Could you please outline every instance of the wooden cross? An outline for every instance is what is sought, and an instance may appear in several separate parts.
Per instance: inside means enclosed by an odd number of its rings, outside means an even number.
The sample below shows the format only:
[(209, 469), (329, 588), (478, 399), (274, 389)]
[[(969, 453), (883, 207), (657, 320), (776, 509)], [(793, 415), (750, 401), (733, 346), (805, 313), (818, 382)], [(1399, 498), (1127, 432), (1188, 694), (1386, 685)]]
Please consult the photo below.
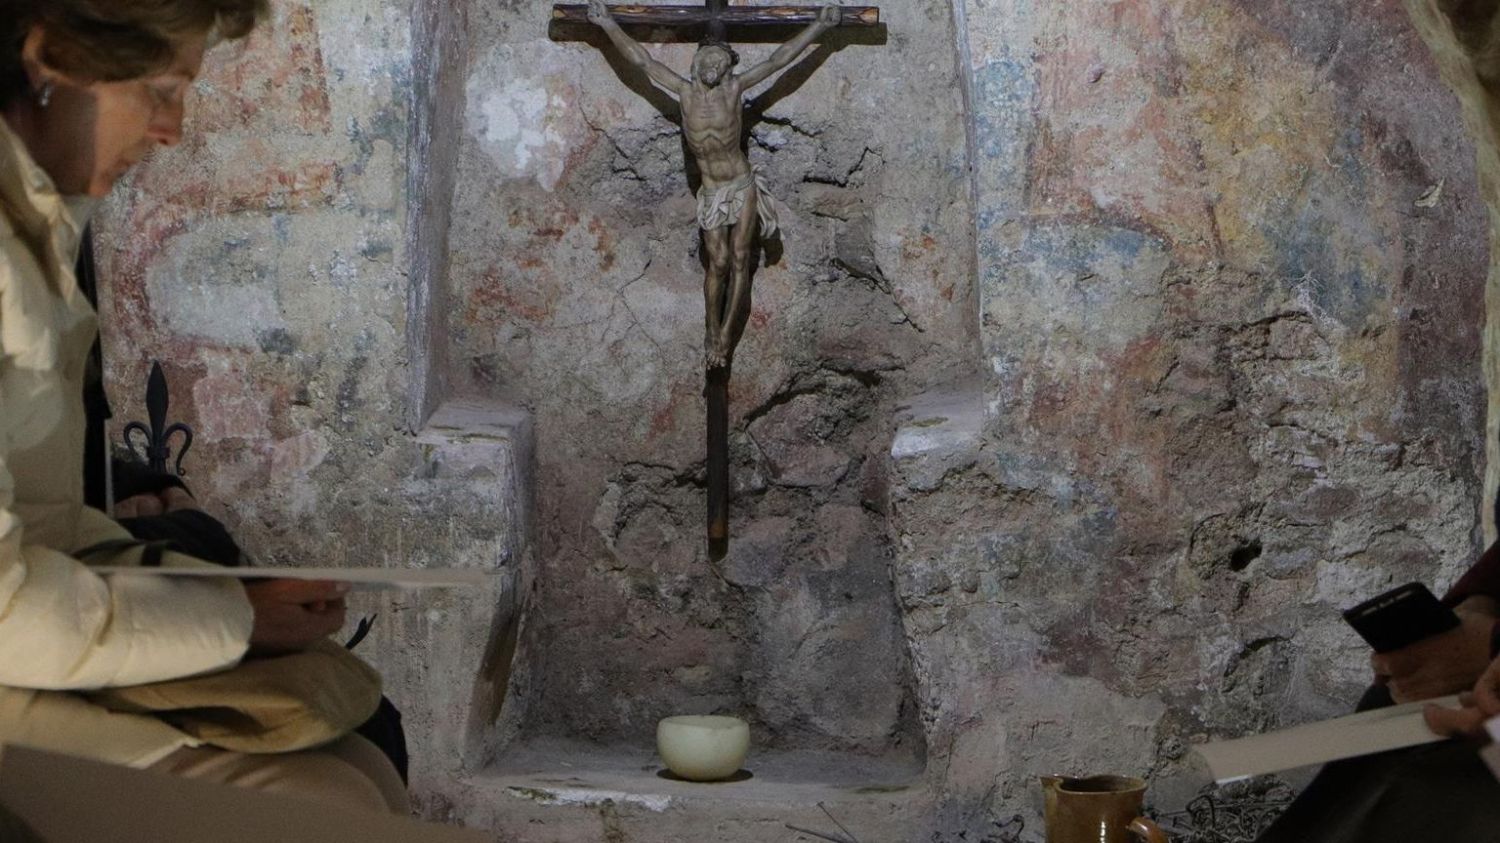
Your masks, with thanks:
[[(622, 26), (644, 26), (675, 32), (700, 28), (710, 41), (729, 43), (729, 28), (766, 29), (809, 26), (819, 21), (820, 6), (728, 6), (728, 0), (704, 0), (704, 6), (670, 5), (613, 5), (608, 7), (614, 21)], [(730, 366), (722, 364), (707, 368), (705, 392), (707, 407), (707, 532), (709, 557), (717, 561), (726, 555), (728, 544), (729, 462), (728, 388)], [(842, 6), (839, 27), (880, 27), (880, 9), (868, 6)], [(589, 19), (589, 6), (582, 4), (556, 4), (553, 8), (553, 23), (593, 26)]]

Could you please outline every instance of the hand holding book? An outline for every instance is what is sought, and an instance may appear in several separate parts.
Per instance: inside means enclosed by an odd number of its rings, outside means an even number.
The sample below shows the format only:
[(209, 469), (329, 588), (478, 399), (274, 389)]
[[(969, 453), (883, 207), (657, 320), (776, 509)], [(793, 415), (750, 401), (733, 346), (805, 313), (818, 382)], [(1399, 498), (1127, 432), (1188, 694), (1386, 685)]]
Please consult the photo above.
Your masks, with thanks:
[(1491, 662), (1491, 641), (1495, 618), (1478, 613), (1459, 611), (1459, 626), (1391, 652), (1371, 654), (1371, 664), (1378, 681), (1386, 683), (1395, 702), (1404, 703), (1430, 699), (1469, 690)]
[(1484, 733), (1486, 721), (1500, 716), (1500, 659), (1495, 659), (1480, 677), (1471, 692), (1460, 695), (1457, 708), (1447, 708), (1436, 705), (1428, 705), (1424, 711), (1424, 718), (1429, 728), (1436, 734), (1443, 736), (1470, 735), (1475, 737)]

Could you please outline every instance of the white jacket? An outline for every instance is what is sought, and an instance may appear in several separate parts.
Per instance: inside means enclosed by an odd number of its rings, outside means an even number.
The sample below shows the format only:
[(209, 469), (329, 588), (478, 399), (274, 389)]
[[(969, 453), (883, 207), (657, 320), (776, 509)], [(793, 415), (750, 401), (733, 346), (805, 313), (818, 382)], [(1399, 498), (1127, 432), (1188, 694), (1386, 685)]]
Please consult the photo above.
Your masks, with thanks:
[[(87, 355), (98, 330), (94, 311), (77, 285), (73, 270), (85, 221), (82, 203), (66, 202), (4, 121), (0, 118), (0, 741), (144, 767), (194, 740), (152, 717), (110, 713), (70, 691), (153, 682), (215, 670), (235, 664), (246, 650), (254, 616), (240, 584), (230, 581), (175, 581), (154, 577), (101, 577), (70, 555), (100, 542), (130, 537), (117, 523), (83, 503), (83, 454), (85, 423), (82, 392)], [(88, 561), (95, 564), (135, 564), (139, 550)], [(169, 552), (164, 565), (203, 564)]]

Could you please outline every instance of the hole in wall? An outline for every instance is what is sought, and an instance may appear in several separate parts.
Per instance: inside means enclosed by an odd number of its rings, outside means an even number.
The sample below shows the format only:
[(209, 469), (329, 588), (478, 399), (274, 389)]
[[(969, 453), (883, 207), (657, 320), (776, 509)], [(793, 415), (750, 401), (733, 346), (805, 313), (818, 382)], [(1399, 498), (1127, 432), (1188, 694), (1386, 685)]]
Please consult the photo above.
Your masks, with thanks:
[(1231, 571), (1239, 572), (1245, 570), (1251, 563), (1262, 555), (1262, 546), (1258, 539), (1241, 544), (1230, 553), (1229, 566)]

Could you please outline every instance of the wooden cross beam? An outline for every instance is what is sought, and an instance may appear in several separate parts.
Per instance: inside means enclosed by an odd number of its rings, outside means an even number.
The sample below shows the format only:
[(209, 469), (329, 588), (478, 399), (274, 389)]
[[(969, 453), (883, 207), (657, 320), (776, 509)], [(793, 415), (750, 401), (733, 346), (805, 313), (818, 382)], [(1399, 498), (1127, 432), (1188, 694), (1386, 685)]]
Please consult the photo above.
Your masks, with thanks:
[[(621, 26), (668, 28), (702, 27), (711, 40), (729, 40), (729, 28), (766, 28), (805, 27), (817, 20), (817, 6), (728, 6), (726, 0), (703, 0), (703, 6), (652, 6), (632, 5), (610, 6), (609, 11)], [(837, 26), (855, 28), (880, 27), (880, 6), (843, 6), (843, 22)], [(588, 6), (577, 3), (556, 3), (552, 7), (552, 26), (588, 26)]]
[[(611, 5), (611, 12), (619, 24), (674, 28), (692, 26), (721, 27), (779, 27), (808, 25), (818, 20), (819, 6), (726, 6), (722, 0), (706, 0), (705, 6), (673, 5)], [(880, 9), (872, 6), (844, 6), (841, 27), (876, 27), (880, 25)], [(588, 6), (581, 4), (554, 4), (553, 19), (557, 23), (588, 24)]]

